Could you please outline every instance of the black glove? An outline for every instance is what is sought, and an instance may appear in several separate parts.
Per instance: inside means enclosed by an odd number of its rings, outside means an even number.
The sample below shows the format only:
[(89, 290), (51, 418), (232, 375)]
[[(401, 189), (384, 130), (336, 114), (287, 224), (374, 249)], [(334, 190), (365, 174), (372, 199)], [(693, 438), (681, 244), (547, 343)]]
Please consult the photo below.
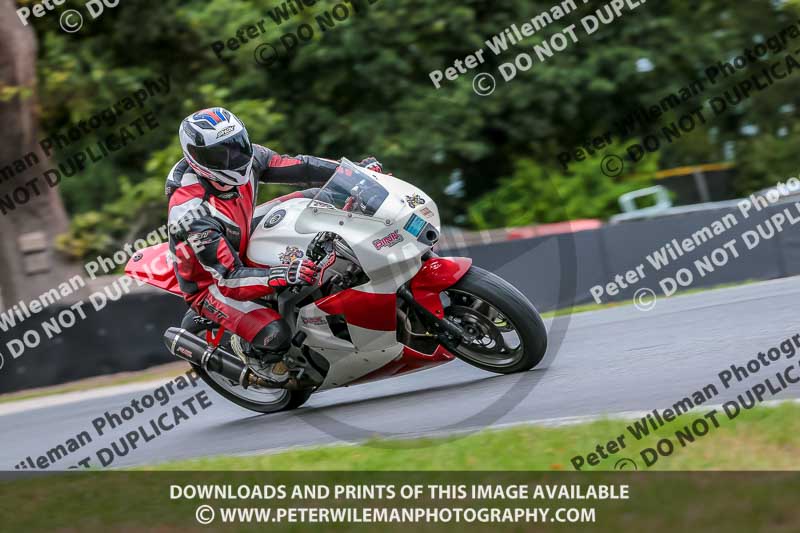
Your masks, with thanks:
[(310, 260), (306, 259), (296, 259), (290, 265), (279, 266), (270, 268), (268, 285), (272, 287), (284, 287), (290, 285), (313, 285), (316, 281), (319, 271), (317, 264)]
[(358, 165), (369, 170), (379, 173), (384, 173), (382, 165), (375, 157), (370, 156), (361, 161)]

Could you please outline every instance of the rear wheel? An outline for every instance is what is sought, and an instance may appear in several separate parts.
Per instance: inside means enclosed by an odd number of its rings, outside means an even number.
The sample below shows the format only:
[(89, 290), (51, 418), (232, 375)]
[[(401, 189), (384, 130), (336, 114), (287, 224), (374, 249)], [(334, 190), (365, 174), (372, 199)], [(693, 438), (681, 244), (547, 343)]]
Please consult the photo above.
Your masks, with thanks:
[[(226, 399), (244, 408), (260, 413), (271, 413), (295, 409), (304, 404), (313, 393), (309, 390), (299, 390), (271, 389), (252, 386), (246, 389), (242, 388), (239, 384), (213, 372), (208, 372), (198, 366), (193, 365), (197, 375), (215, 391)], [(208, 328), (195, 326), (194, 319), (197, 315), (190, 309), (183, 321), (182, 326), (195, 335), (203, 337)], [(231, 352), (231, 336), (226, 333), (222, 345)], [(212, 329), (212, 334), (216, 334), (216, 330)]]
[(537, 309), (521, 292), (500, 277), (474, 266), (457, 283), (444, 292), (445, 317), (460, 326), (466, 332), (463, 342), (451, 350), (457, 357), (478, 368), (496, 373), (507, 374), (526, 371), (536, 366), (544, 357), (547, 346), (547, 331)]
[(237, 383), (231, 381), (222, 376), (212, 372), (207, 372), (203, 369), (195, 366), (195, 370), (200, 378), (204, 380), (211, 388), (226, 399), (244, 408), (261, 413), (271, 413), (290, 410), (297, 408), (304, 404), (313, 393), (309, 390), (299, 390), (271, 389), (255, 387), (244, 389)]

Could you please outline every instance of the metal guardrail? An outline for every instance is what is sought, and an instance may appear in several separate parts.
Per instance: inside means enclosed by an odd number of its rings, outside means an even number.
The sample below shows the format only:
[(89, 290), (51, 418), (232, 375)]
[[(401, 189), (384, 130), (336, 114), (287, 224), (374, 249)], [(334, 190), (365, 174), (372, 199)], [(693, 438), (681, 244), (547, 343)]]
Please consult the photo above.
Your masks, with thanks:
[[(740, 202), (748, 198), (736, 198), (737, 199), (686, 205), (680, 206), (672, 206), (659, 209), (656, 206), (623, 213), (614, 216), (610, 218), (609, 223), (614, 224), (631, 221), (658, 218), (712, 210), (736, 208)], [(777, 191), (780, 196), (779, 200), (775, 202), (768, 202), (771, 206), (800, 200), (800, 191), (790, 194), (780, 194), (780, 190), (774, 187), (755, 192), (750, 198), (767, 197), (770, 192)]]

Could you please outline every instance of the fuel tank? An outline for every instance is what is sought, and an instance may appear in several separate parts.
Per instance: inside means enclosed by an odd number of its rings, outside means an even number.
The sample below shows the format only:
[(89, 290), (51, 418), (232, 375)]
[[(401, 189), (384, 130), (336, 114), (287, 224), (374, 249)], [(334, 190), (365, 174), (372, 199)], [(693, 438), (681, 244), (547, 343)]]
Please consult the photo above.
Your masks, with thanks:
[(309, 245), (315, 234), (300, 234), (296, 232), (295, 225), (298, 218), (311, 200), (306, 198), (298, 198), (284, 201), (277, 204), (265, 204), (256, 208), (253, 219), (259, 221), (252, 234), (248, 248), (247, 256), (250, 261), (261, 265), (272, 266), (290, 263), (294, 260), (303, 258)]

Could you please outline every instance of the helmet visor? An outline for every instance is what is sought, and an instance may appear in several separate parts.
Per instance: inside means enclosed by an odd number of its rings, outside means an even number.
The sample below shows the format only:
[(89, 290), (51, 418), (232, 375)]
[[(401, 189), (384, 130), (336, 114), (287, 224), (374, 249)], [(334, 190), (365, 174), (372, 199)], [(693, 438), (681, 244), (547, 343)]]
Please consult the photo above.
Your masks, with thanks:
[(207, 147), (191, 145), (186, 146), (190, 155), (201, 165), (207, 168), (215, 170), (237, 170), (249, 164), (253, 155), (253, 149), (246, 131), (243, 130), (235, 135), (221, 142)]

